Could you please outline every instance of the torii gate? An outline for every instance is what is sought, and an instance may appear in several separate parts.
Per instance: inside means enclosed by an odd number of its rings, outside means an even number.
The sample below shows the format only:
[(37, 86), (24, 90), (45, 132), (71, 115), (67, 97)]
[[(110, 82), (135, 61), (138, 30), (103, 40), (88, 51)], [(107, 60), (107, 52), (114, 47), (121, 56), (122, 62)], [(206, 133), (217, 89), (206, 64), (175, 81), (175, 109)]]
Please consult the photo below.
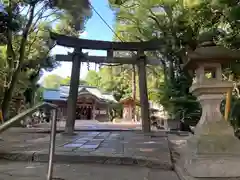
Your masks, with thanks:
[[(73, 134), (75, 125), (76, 114), (76, 107), (77, 101), (80, 71), (81, 62), (107, 63), (134, 64), (138, 65), (139, 82), (140, 100), (141, 112), (142, 124), (142, 128), (143, 132), (151, 132), (150, 126), (151, 126), (149, 115), (149, 109), (148, 94), (146, 78), (146, 64), (156, 65), (160, 64), (159, 60), (155, 59), (149, 59), (144, 55), (144, 51), (154, 51), (158, 49), (160, 45), (159, 41), (154, 40), (150, 41), (142, 42), (115, 42), (92, 40), (81, 39), (74, 37), (58, 34), (50, 32), (51, 39), (55, 41), (57, 45), (74, 48), (74, 52), (70, 54), (66, 55), (56, 55), (56, 61), (72, 61), (72, 68), (67, 108), (67, 114), (68, 116), (65, 128), (65, 133), (69, 134)], [(137, 56), (135, 57), (127, 58), (113, 57), (113, 50), (120, 51), (137, 51)], [(101, 50), (107, 50), (107, 57), (99, 56), (88, 56), (82, 52), (82, 49)]]

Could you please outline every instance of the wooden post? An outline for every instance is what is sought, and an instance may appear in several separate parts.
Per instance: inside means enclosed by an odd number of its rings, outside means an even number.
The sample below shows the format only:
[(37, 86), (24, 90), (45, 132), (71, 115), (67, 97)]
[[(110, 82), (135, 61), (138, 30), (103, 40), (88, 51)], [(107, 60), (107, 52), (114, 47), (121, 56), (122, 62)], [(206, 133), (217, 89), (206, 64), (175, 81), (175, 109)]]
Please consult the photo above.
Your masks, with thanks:
[(3, 123), (4, 123), (2, 111), (0, 108), (0, 122)]
[[(224, 116), (225, 120), (229, 120), (229, 116), (231, 108), (231, 104), (232, 94), (232, 88), (229, 88), (228, 92), (227, 90), (226, 98), (225, 111)], [(234, 75), (232, 74), (230, 74), (229, 79), (229, 81), (233, 81), (234, 79)]]
[(232, 88), (228, 88), (230, 89), (227, 91), (226, 99), (225, 110), (224, 116), (225, 114), (225, 120), (228, 121), (231, 107), (231, 103), (232, 93)]
[(144, 133), (147, 133), (151, 131), (150, 123), (149, 110), (148, 93), (147, 86), (146, 69), (146, 58), (143, 52), (138, 52), (138, 61), (137, 66), (138, 64), (139, 82), (139, 89), (140, 97), (141, 113), (142, 125), (142, 129)]
[(80, 76), (81, 58), (79, 58), (79, 54), (78, 56), (77, 54), (73, 56), (72, 65), (71, 77), (70, 84), (69, 94), (68, 98), (67, 109), (67, 118), (65, 128), (65, 133), (68, 134), (72, 134), (74, 133), (74, 129), (76, 116), (76, 111), (78, 92), (79, 82)]

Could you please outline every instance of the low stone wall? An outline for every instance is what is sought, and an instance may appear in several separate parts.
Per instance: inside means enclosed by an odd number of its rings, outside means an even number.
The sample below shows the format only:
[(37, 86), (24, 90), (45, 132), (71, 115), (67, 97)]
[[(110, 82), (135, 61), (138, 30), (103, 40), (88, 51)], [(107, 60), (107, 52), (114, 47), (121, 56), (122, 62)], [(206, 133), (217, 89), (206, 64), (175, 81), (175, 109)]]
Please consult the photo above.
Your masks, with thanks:
[(110, 121), (109, 118), (109, 116), (107, 115), (97, 115), (95, 119), (99, 121), (100, 122), (106, 122)]

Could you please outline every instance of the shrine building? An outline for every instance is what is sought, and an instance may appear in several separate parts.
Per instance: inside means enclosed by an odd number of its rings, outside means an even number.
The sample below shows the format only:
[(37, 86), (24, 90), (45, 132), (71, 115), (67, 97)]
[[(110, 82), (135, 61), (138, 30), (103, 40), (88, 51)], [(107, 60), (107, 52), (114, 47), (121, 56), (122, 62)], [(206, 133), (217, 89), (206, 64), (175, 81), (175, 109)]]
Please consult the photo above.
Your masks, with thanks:
[[(105, 121), (109, 121), (110, 119), (109, 114), (109, 110), (111, 106), (112, 105), (118, 103), (112, 94), (103, 93), (96, 87), (81, 85), (80, 85), (78, 89), (77, 107), (76, 110), (76, 119), (79, 120), (97, 120), (102, 122)], [(46, 89), (43, 93), (43, 100), (50, 103), (55, 104), (59, 107), (58, 114), (58, 119), (62, 120), (66, 120), (67, 118), (67, 98), (68, 100), (70, 86), (65, 85), (61, 85), (58, 89)]]
[[(140, 109), (136, 108), (140, 106), (140, 102), (137, 100), (134, 101), (132, 97), (126, 97), (122, 99), (121, 98), (120, 102), (123, 106), (123, 119), (126, 121), (136, 121), (134, 120), (138, 121), (140, 120), (139, 118), (140, 114), (139, 110)], [(135, 114), (134, 112), (135, 110)]]

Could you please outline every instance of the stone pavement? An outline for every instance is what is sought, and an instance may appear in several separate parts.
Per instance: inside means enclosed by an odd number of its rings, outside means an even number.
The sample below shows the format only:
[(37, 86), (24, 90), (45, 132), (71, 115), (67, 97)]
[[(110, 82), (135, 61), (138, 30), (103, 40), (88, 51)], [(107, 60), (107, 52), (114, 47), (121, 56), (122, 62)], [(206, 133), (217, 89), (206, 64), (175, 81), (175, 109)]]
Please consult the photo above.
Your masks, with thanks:
[[(100, 122), (92, 120), (76, 120), (75, 123), (75, 128), (76, 132), (78, 130), (84, 131), (82, 130), (89, 131), (93, 130), (98, 131), (104, 131), (102, 130), (109, 131), (121, 131), (126, 130), (124, 131), (135, 130), (141, 130), (141, 124), (139, 123), (133, 123), (125, 122), (121, 123), (105, 122)], [(50, 128), (50, 124), (48, 123), (41, 123), (43, 124), (38, 124), (34, 125), (34, 128), (38, 128), (46, 131), (47, 129), (49, 132)], [(58, 121), (57, 123), (57, 127), (58, 131), (64, 131), (66, 121)]]
[[(166, 134), (163, 132), (157, 132), (146, 135), (138, 131), (114, 131), (102, 132), (90, 131), (88, 132), (80, 131), (74, 136), (65, 136), (61, 134), (57, 134), (56, 141), (56, 150), (55, 161), (59, 163), (92, 163), (109, 164), (132, 165), (136, 165), (167, 170), (171, 170), (173, 167), (171, 160), (168, 142)], [(25, 133), (26, 139), (24, 140), (24, 133), (14, 133), (16, 140), (9, 140), (9, 136), (6, 135), (7, 132), (1, 135), (3, 140), (0, 143), (0, 158), (10, 160), (15, 160), (39, 162), (47, 162), (48, 160), (49, 134), (39, 133)], [(30, 138), (33, 134), (35, 138)], [(21, 140), (17, 140), (19, 135)]]
[[(115, 180), (179, 180), (176, 174), (172, 171), (164, 171), (157, 169), (151, 169), (144, 167), (137, 167), (106, 165), (103, 166), (98, 164), (56, 164), (54, 167), (54, 173), (53, 171), (54, 180)], [(0, 180), (46, 180), (47, 164), (45, 163), (36, 163), (18, 162), (0, 161)]]

